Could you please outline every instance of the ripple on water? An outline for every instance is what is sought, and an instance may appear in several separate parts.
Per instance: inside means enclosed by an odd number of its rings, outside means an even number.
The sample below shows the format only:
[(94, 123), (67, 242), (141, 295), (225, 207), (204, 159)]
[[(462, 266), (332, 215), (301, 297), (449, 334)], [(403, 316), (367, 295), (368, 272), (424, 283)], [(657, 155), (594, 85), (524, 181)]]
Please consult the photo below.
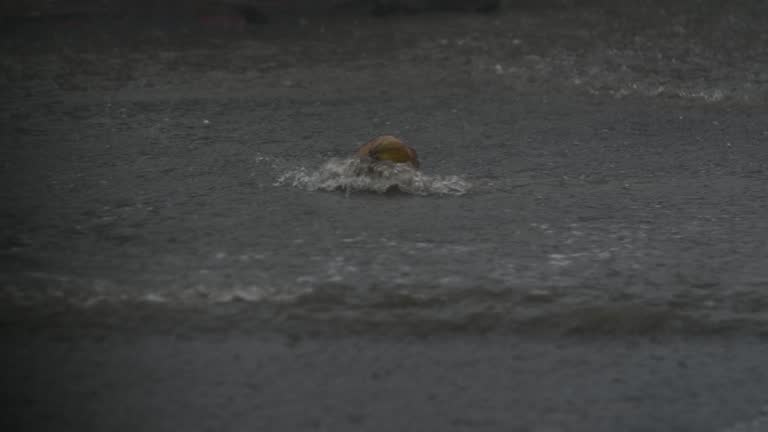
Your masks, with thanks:
[(366, 192), (384, 193), (394, 190), (416, 195), (463, 195), (470, 189), (471, 185), (468, 181), (458, 176), (453, 175), (447, 176), (427, 175), (405, 164), (393, 164), (385, 162), (372, 163), (355, 158), (339, 159), (335, 158), (327, 161), (316, 169), (308, 169), (304, 167), (289, 170), (278, 177), (276, 185), (288, 185), (312, 191), (321, 190), (325, 191)]

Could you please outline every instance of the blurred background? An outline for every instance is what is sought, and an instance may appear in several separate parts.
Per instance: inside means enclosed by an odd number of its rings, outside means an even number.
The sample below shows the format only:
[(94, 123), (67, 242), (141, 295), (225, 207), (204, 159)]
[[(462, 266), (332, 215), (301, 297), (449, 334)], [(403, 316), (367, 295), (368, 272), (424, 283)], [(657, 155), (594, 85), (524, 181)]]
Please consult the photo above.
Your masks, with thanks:
[[(282, 15), (299, 15), (341, 12), (388, 13), (401, 11), (452, 10), (467, 11), (489, 11), (497, 9), (503, 0), (471, 0), (467, 1), (453, 0), (217, 0), (193, 0), (189, 1), (165, 0), (140, 0), (136, 1), (120, 0), (34, 0), (30, 1), (14, 0), (3, 0), (0, 12), (4, 17), (11, 18), (94, 16), (153, 16), (166, 15), (189, 16), (231, 12), (238, 13), (262, 19)], [(552, 4), (566, 4), (567, 0), (547, 0), (543, 3), (521, 0), (514, 3), (544, 4), (548, 1)]]
[(723, 5), (745, 2), (728, 2), (717, 0), (688, 0), (676, 2), (665, 2), (657, 0), (625, 0), (619, 1), (597, 0), (193, 0), (187, 1), (173, 0), (39, 0), (4, 0), (0, 5), (0, 15), (7, 20), (62, 19), (80, 17), (137, 17), (150, 18), (187, 17), (231, 14), (241, 16), (250, 22), (256, 23), (287, 16), (306, 16), (351, 13), (381, 15), (400, 13), (413, 13), (435, 11), (492, 12), (504, 9), (540, 9), (594, 7), (614, 9), (645, 7), (659, 7), (675, 9), (708, 6), (719, 3)]

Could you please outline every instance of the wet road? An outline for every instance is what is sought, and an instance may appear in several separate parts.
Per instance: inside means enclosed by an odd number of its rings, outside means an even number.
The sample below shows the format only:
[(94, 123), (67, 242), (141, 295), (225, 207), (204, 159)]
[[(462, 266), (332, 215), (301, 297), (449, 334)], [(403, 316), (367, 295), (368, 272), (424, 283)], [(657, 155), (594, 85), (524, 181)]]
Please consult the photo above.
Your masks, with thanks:
[[(72, 430), (126, 428), (157, 430), (182, 422), (189, 429), (356, 430), (360, 428), (532, 430), (723, 430), (760, 419), (761, 389), (768, 388), (761, 338), (768, 328), (768, 205), (766, 201), (768, 118), (768, 55), (759, 6), (743, 4), (685, 14), (644, 8), (622, 11), (593, 9), (511, 10), (499, 15), (422, 15), (407, 17), (297, 20), (248, 29), (185, 23), (171, 29), (124, 22), (53, 26), (54, 40), (33, 26), (3, 40), (2, 94), (14, 103), (2, 105), (1, 241), (3, 337), (13, 352), (5, 379), (20, 391), (10, 402), (19, 419), (38, 429), (57, 423)], [(400, 173), (388, 179), (403, 192), (379, 194), (391, 185), (358, 178), (343, 169), (356, 146), (383, 132), (402, 136), (419, 151), (423, 173)], [(200, 422), (200, 405), (216, 413), (210, 423)]]
[[(244, 429), (294, 431), (325, 430), (418, 431), (422, 430), (547, 431), (683, 431), (764, 432), (768, 416), (764, 404), (768, 376), (763, 362), (768, 353), (764, 343), (747, 340), (609, 340), (460, 336), (441, 338), (324, 338), (294, 339), (213, 334), (180, 336), (167, 334), (135, 337), (114, 334), (101, 338), (58, 339), (41, 344), (33, 338), (5, 357), (18, 365), (12, 376), (3, 378), (19, 390), (3, 401), (30, 430), (167, 430), (171, 429), (239, 431)], [(44, 350), (50, 358), (40, 358), (40, 350)]]

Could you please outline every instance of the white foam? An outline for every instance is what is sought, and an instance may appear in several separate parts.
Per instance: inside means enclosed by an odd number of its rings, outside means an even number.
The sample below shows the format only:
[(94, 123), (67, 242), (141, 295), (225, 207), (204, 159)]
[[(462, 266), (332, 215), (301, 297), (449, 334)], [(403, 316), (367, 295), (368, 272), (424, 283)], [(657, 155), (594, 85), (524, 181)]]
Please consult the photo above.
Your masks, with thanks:
[(407, 193), (418, 195), (463, 195), (472, 187), (469, 182), (458, 176), (435, 176), (427, 175), (405, 164), (393, 164), (385, 162), (372, 163), (355, 158), (341, 159), (334, 158), (327, 161), (318, 168), (313, 170), (302, 167), (289, 170), (281, 175), (277, 180), (276, 185), (288, 185), (312, 191), (320, 190), (329, 191), (341, 190), (347, 192), (363, 191), (381, 193), (395, 189)]

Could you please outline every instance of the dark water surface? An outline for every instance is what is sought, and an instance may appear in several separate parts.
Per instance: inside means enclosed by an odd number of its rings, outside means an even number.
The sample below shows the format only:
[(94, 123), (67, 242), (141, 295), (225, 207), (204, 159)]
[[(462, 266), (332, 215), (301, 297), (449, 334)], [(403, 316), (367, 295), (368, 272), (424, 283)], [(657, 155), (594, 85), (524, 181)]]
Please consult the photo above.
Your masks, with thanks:
[[(768, 50), (761, 29), (766, 20), (741, 9), (700, 16), (611, 16), (599, 10), (577, 9), (564, 12), (511, 12), (501, 15), (444, 15), (290, 23), (237, 32), (198, 35), (139, 28), (135, 33), (56, 29), (57, 38), (38, 40), (22, 33), (3, 42), (3, 92), (14, 102), (3, 106), (3, 295), (6, 305), (57, 302), (88, 308), (110, 305), (162, 304), (170, 308), (241, 301), (306, 319), (382, 325), (505, 327), (532, 324), (549, 328), (599, 328), (631, 331), (662, 327), (684, 332), (766, 329), (768, 266), (768, 150)], [(424, 174), (407, 173), (382, 182), (350, 177), (342, 160), (370, 137), (383, 133), (400, 135), (420, 151)], [(407, 192), (380, 194), (394, 183)]]
[[(0, 295), (6, 328), (86, 325), (97, 332), (118, 326), (143, 327), (142, 333), (197, 324), (235, 331), (285, 330), (294, 335), (326, 330), (332, 335), (548, 334), (706, 336), (754, 337), (768, 332), (768, 50), (765, 6), (696, 7), (684, 14), (646, 8), (611, 11), (601, 9), (513, 10), (497, 15), (424, 15), (382, 18), (306, 19), (241, 30), (201, 27), (165, 29), (122, 22), (23, 28), (1, 40), (0, 71), (0, 153)], [(399, 169), (375, 180), (353, 176), (348, 157), (359, 144), (384, 132), (402, 137), (419, 151), (422, 173)], [(544, 430), (654, 430), (670, 416), (634, 429), (584, 419), (583, 427)], [(741, 345), (739, 355), (751, 362), (759, 352)], [(279, 425), (284, 430), (312, 429), (311, 425)], [(749, 395), (745, 413), (762, 403)], [(756, 383), (768, 385), (766, 374), (751, 374)], [(456, 347), (435, 349), (446, 354), (467, 352)], [(711, 430), (682, 426), (668, 430)], [(355, 353), (354, 343), (338, 348)]]

